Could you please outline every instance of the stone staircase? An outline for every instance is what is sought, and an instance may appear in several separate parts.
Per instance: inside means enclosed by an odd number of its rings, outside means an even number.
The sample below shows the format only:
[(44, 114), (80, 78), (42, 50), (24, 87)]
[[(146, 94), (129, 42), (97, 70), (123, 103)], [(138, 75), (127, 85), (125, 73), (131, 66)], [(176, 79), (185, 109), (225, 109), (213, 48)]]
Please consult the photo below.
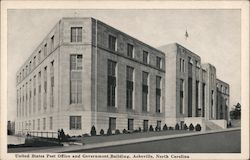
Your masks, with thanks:
[(219, 126), (213, 122), (212, 122), (208, 120), (206, 121), (205, 122), (206, 130), (219, 130), (223, 129), (223, 128)]

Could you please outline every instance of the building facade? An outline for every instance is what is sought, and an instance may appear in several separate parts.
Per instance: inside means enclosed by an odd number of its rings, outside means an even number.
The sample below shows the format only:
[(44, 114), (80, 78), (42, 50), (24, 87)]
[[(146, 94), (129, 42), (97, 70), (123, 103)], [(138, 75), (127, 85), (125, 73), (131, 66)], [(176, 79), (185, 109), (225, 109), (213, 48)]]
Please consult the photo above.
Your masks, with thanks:
[[(206, 121), (220, 119), (228, 119), (227, 115), (229, 103), (229, 86), (225, 83), (216, 79), (216, 68), (210, 64), (201, 64), (201, 58), (195, 54), (178, 44), (169, 45), (159, 49), (154, 48), (98, 20), (91, 18), (62, 18), (53, 28), (20, 69), (17, 73), (17, 106), (16, 133), (37, 132), (55, 132), (59, 129), (63, 129), (68, 135), (79, 135), (90, 132), (91, 126), (95, 126), (97, 133), (102, 129), (106, 132), (109, 127), (113, 132), (117, 129), (122, 130), (148, 129), (151, 124), (154, 128), (161, 127), (165, 124), (170, 125), (189, 123), (199, 123), (203, 125)], [(222, 91), (215, 87), (222, 85), (226, 88)], [(224, 98), (217, 99), (217, 94), (220, 90), (219, 96)]]

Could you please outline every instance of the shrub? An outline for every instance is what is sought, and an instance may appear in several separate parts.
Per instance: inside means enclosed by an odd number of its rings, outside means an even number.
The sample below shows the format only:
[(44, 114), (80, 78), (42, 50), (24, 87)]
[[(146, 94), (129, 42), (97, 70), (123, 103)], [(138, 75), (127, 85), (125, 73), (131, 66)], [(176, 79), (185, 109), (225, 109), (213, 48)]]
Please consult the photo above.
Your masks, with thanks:
[(79, 137), (83, 137), (80, 135), (76, 136)]
[(120, 134), (120, 133), (119, 129), (116, 129), (115, 132), (116, 136), (118, 134)]
[(96, 136), (96, 130), (94, 124), (91, 128), (91, 133), (90, 131), (91, 135), (92, 136)]
[(163, 130), (165, 131), (169, 129), (168, 128), (166, 124), (163, 126)]
[(81, 136), (85, 137), (89, 137), (90, 135), (86, 133)]
[(185, 129), (183, 130), (188, 130), (188, 127), (185, 123), (183, 128)]
[(227, 122), (227, 128), (228, 128), (232, 127), (231, 120), (228, 124)]
[(179, 130), (180, 128), (179, 124), (177, 123), (176, 122), (175, 129), (175, 130)]
[(123, 134), (127, 134), (127, 130), (125, 129), (123, 129)]
[(194, 127), (192, 123), (189, 125), (189, 130), (192, 131), (194, 130)]
[(149, 131), (154, 131), (153, 127), (154, 126), (150, 125)]
[(174, 128), (170, 126), (169, 129), (170, 130), (174, 130)]
[(112, 135), (112, 131), (111, 128), (108, 128), (107, 133), (108, 137), (110, 135)]
[(100, 135), (104, 135), (104, 130), (102, 128), (100, 131)]
[(141, 132), (141, 127), (139, 127), (138, 132)]
[(158, 126), (156, 126), (155, 129), (155, 131), (158, 131)]
[(199, 124), (198, 123), (195, 127), (195, 131), (201, 131), (201, 125)]

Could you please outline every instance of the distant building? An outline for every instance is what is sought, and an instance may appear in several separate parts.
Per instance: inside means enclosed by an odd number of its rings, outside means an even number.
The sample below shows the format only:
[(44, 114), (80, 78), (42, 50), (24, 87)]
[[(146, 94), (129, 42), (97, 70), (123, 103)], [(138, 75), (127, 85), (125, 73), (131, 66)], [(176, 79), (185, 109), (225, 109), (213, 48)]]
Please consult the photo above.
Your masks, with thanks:
[[(113, 132), (117, 129), (122, 130), (148, 129), (150, 125), (161, 127), (165, 124), (170, 125), (189, 123), (200, 124), (206, 127), (207, 121), (219, 119), (216, 113), (222, 111), (224, 115), (228, 114), (223, 101), (224, 109), (218, 110), (216, 99), (216, 68), (209, 64), (201, 64), (200, 57), (178, 44), (169, 45), (165, 48), (158, 50), (98, 20), (91, 18), (62, 18), (55, 26), (27, 60), (17, 73), (17, 110), (16, 133), (37, 132), (55, 132), (62, 127), (67, 135), (79, 135), (90, 132), (91, 126), (95, 126), (98, 134), (101, 129), (106, 132), (109, 127)], [(217, 124), (226, 123), (222, 120)], [(226, 121), (228, 116), (223, 116)]]

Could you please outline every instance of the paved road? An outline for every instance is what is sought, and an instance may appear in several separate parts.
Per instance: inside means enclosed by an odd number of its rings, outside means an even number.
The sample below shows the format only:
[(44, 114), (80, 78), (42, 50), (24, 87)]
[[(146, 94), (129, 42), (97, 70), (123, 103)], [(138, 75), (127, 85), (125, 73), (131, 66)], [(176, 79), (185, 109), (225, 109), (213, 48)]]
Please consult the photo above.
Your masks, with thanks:
[(87, 150), (71, 151), (75, 153), (77, 152), (84, 153), (239, 153), (241, 149), (240, 148), (240, 131), (234, 131), (219, 133), (210, 134), (187, 137), (156, 141), (125, 145), (109, 147), (92, 149)]

